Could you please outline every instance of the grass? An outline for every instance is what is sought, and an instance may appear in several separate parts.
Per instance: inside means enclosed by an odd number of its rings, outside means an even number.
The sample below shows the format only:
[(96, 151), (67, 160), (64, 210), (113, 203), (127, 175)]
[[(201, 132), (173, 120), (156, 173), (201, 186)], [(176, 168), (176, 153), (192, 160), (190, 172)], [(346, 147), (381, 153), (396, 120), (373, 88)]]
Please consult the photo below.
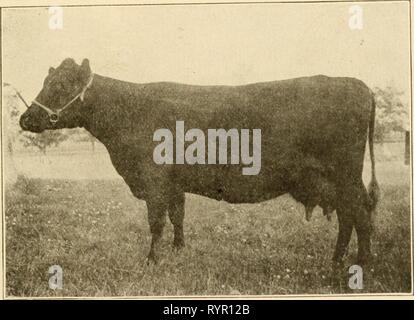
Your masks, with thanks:
[[(336, 217), (329, 223), (318, 210), (309, 224), (304, 220), (304, 208), (287, 195), (271, 201), (253, 205), (232, 205), (193, 195), (186, 195), (186, 248), (179, 252), (172, 251), (172, 227), (169, 223), (165, 230), (160, 254), (161, 260), (158, 265), (147, 265), (145, 260), (149, 249), (150, 237), (145, 203), (134, 198), (121, 180), (45, 180), (20, 177), (15, 185), (6, 189), (6, 283), (8, 296), (126, 296), (149, 295), (255, 295), (353, 293), (344, 283), (338, 287), (331, 287), (328, 279), (337, 231)], [(408, 185), (386, 185), (382, 186), (382, 196), (377, 215), (377, 232), (373, 241), (373, 248), (376, 258), (372, 266), (364, 272), (364, 290), (356, 292), (409, 292), (411, 287), (410, 224), (410, 191)], [(48, 268), (56, 263), (63, 268), (63, 289), (54, 291), (48, 288)], [(356, 255), (356, 238), (354, 233), (345, 265), (352, 265)]]

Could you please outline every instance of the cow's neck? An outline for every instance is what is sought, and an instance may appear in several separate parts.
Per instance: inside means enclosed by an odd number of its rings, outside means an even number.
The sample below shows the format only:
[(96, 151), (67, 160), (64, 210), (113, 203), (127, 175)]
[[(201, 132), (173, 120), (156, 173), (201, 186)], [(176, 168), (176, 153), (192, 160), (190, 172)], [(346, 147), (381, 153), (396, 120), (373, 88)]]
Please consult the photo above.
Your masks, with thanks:
[[(126, 83), (121, 81), (105, 77), (95, 74), (91, 87), (85, 93), (85, 105), (83, 117), (83, 127), (107, 147), (111, 144), (116, 143), (117, 137), (125, 130), (125, 126), (129, 121), (129, 117), (132, 116), (130, 106), (128, 106)], [(137, 94), (136, 90), (134, 93)]]

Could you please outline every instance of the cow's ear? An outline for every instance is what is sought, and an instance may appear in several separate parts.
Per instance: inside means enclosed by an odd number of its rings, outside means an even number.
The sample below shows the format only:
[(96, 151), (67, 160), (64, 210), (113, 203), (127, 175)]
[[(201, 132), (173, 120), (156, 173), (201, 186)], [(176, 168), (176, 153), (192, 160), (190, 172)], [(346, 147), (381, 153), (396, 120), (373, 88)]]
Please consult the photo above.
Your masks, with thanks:
[(81, 68), (89, 68), (90, 70), (89, 62), (90, 61), (86, 58), (84, 59), (83, 60), (81, 66)]
[(55, 71), (55, 68), (54, 67), (50, 67), (49, 70), (49, 75)]
[(89, 78), (91, 74), (91, 69), (89, 64), (89, 60), (85, 58), (82, 62), (81, 66), (80, 67), (80, 76), (82, 81), (88, 81)]

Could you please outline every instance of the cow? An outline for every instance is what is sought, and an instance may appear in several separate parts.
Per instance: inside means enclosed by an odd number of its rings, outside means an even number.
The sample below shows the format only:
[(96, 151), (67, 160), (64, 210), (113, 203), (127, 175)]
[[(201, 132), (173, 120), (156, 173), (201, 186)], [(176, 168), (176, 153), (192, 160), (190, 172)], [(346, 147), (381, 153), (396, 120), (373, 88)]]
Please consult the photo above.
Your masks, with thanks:
[[(375, 173), (375, 162), (373, 148), (373, 137), (375, 117), (375, 103), (372, 92), (361, 80), (345, 77), (330, 77), (321, 75), (235, 86), (200, 86), (168, 82), (136, 83), (122, 81), (92, 73), (88, 59), (84, 59), (80, 65), (68, 57), (56, 68), (51, 67), (41, 90), (29, 108), (20, 116), (21, 129), (37, 133), (49, 130), (80, 127), (86, 129), (106, 147), (113, 165), (137, 199), (145, 199), (152, 238), (148, 256), (149, 261), (157, 261), (160, 242), (167, 214), (174, 228), (173, 246), (178, 249), (185, 245), (183, 228), (185, 193), (191, 193), (230, 203), (256, 203), (272, 199), (287, 193), (295, 194), (295, 184), (291, 182), (298, 168), (305, 167), (307, 159), (312, 158), (331, 172), (328, 182), (334, 186), (336, 197), (336, 209), (339, 230), (333, 257), (334, 265), (342, 262), (354, 228), (358, 238), (358, 260), (361, 265), (370, 261), (371, 252), (372, 216), (380, 195)], [(184, 121), (190, 128), (198, 128), (204, 132), (211, 128), (261, 128), (261, 171), (256, 175), (241, 175), (242, 164), (193, 165), (185, 164), (155, 164), (152, 152), (159, 142), (154, 142), (153, 135), (158, 128), (165, 128), (173, 132), (177, 120)], [(367, 191), (362, 179), (365, 148), (368, 139), (371, 161), (371, 181)]]

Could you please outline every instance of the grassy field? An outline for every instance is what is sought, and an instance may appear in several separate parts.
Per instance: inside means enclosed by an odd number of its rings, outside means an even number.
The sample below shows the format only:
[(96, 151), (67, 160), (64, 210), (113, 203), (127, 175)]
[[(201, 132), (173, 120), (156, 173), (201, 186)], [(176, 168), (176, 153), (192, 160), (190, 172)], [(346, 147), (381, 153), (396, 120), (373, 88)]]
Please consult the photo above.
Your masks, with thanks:
[[(332, 254), (337, 233), (336, 216), (330, 223), (323, 218), (321, 211), (315, 211), (312, 222), (305, 222), (303, 207), (287, 195), (274, 200), (254, 205), (232, 205), (193, 195), (186, 196), (186, 248), (179, 252), (172, 251), (172, 226), (168, 224), (164, 233), (160, 265), (148, 265), (145, 261), (150, 242), (145, 203), (132, 197), (126, 185), (120, 180), (61, 180), (31, 179), (20, 177), (17, 183), (6, 190), (6, 283), (8, 296), (125, 296), (148, 295), (251, 295), (353, 293), (346, 286), (346, 277), (341, 286), (330, 287), (329, 274)], [(364, 290), (356, 292), (410, 292), (410, 211), (408, 182), (398, 185), (382, 181), (383, 197), (378, 209), (377, 220), (377, 232), (373, 241), (373, 249), (376, 258), (369, 270), (364, 270)], [(48, 286), (48, 268), (56, 263), (63, 268), (63, 290), (52, 291)], [(354, 234), (345, 266), (353, 264), (356, 254), (356, 239)]]

